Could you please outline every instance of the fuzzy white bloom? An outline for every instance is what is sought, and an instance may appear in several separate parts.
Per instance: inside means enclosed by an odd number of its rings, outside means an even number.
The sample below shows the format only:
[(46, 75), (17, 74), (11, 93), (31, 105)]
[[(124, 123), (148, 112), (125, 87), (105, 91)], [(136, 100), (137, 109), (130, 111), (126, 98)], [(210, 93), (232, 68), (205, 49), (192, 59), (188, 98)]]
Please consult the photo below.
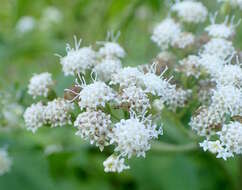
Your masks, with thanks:
[(150, 141), (159, 137), (157, 136), (163, 133), (162, 132), (161, 128), (157, 129), (157, 126), (152, 124), (151, 120), (148, 119), (150, 118), (145, 118), (144, 116), (140, 117), (137, 116), (132, 113), (130, 119), (125, 120), (123, 119), (118, 123), (116, 123), (114, 128), (113, 129), (113, 134), (111, 138), (111, 143), (115, 145), (115, 152), (118, 152), (122, 157), (126, 157), (131, 158), (133, 155), (138, 157), (142, 156), (145, 157), (145, 152), (149, 150), (151, 146)]
[(112, 89), (107, 85), (103, 82), (99, 81), (94, 81), (93, 83), (88, 85), (84, 84), (83, 84), (79, 87), (83, 88), (77, 96), (79, 97), (79, 101), (78, 103), (81, 109), (86, 108), (91, 108), (95, 109), (99, 106), (100, 106), (104, 107), (106, 103), (111, 101), (115, 100), (116, 96), (116, 95)]
[(220, 38), (213, 38), (207, 43), (203, 46), (203, 54), (215, 55), (220, 58), (224, 60), (225, 59), (235, 54), (235, 48), (233, 46), (231, 41), (228, 41), (224, 39)]
[(164, 97), (162, 98), (169, 96), (174, 92), (175, 92), (175, 85), (171, 85), (169, 82), (169, 80), (167, 80), (163, 77), (164, 73), (168, 70), (167, 69), (166, 67), (161, 74), (159, 76), (155, 74), (156, 72), (156, 64), (153, 64), (149, 71), (142, 77), (142, 85), (147, 93), (150, 93), (157, 96)]
[(24, 119), (28, 130), (32, 131), (34, 134), (38, 128), (42, 127), (42, 126), (45, 122), (44, 115), (45, 107), (41, 104), (43, 103), (36, 103), (38, 104), (33, 104), (25, 110), (24, 115)]
[(211, 76), (215, 76), (218, 72), (218, 71), (222, 70), (222, 69), (226, 63), (225, 61), (217, 56), (217, 54), (211, 55), (213, 54), (202, 54), (199, 60), (199, 65), (203, 67)]
[(77, 127), (78, 131), (77, 130), (76, 135), (78, 135), (85, 140), (89, 140), (91, 144), (95, 144), (101, 151), (105, 148), (103, 147), (106, 146), (110, 144), (110, 138), (112, 131), (110, 116), (111, 115), (107, 115), (101, 111), (100, 110), (96, 111), (90, 110), (88, 109), (87, 111), (79, 114), (74, 123), (74, 126)]
[(174, 4), (171, 8), (172, 11), (176, 12), (182, 21), (190, 23), (197, 23), (204, 22), (206, 19), (208, 13), (207, 9), (201, 2), (189, 1), (178, 1), (178, 2)]
[(50, 89), (54, 84), (51, 74), (47, 72), (46, 72), (39, 74), (35, 74), (30, 80), (28, 87), (28, 93), (34, 97), (32, 98), (36, 98), (38, 96), (42, 96), (47, 97), (48, 93), (50, 90)]
[(99, 49), (98, 54), (101, 58), (110, 58), (108, 59), (117, 58), (124, 58), (126, 54), (125, 51), (118, 43), (114, 42), (103, 42), (102, 44), (103, 46)]
[(122, 67), (121, 62), (119, 59), (103, 59), (101, 62), (94, 67), (93, 71), (97, 73), (98, 79), (103, 80), (101, 81), (107, 82), (111, 80), (111, 76), (121, 70)]
[(234, 85), (240, 87), (242, 87), (242, 70), (240, 66), (238, 65), (226, 65), (220, 69), (217, 69), (217, 71), (214, 77), (213, 77), (217, 84), (222, 85)]
[(238, 122), (231, 122), (231, 123), (227, 125), (223, 125), (223, 126), (221, 131), (217, 133), (221, 142), (221, 143), (225, 148), (228, 152), (238, 154), (242, 154), (242, 124)]
[(230, 114), (231, 116), (242, 115), (242, 93), (241, 89), (239, 89), (232, 85), (228, 85), (224, 86), (218, 86), (217, 89), (213, 90), (213, 94), (211, 100), (212, 101), (210, 106), (214, 109), (217, 110), (218, 110), (222, 113), (226, 114)]
[(59, 98), (60, 99), (55, 99), (52, 101), (48, 102), (45, 108), (44, 113), (45, 122), (49, 124), (53, 127), (62, 126), (73, 123), (71, 122), (71, 118), (70, 111), (74, 109), (74, 105), (71, 103), (63, 99)]
[(126, 87), (138, 84), (140, 82), (140, 78), (144, 77), (143, 76), (143, 73), (138, 70), (137, 68), (131, 67), (126, 67), (122, 69), (119, 72), (112, 75), (112, 80), (111, 78), (110, 84), (115, 84), (113, 85), (119, 84), (121, 88), (122, 87)]
[(215, 134), (215, 129), (219, 127), (221, 123), (223, 123), (225, 119), (224, 115), (218, 110), (217, 110), (212, 107), (204, 108), (206, 107), (202, 107), (197, 111), (198, 113), (198, 114), (192, 117), (190, 122), (189, 124), (192, 128), (192, 129), (196, 131), (198, 135), (203, 136), (207, 136), (205, 137), (210, 138), (210, 136)]
[(193, 34), (191, 33), (186, 32), (182, 32), (177, 36), (176, 36), (172, 42), (172, 46), (177, 47), (181, 49), (187, 48), (188, 47), (194, 44), (195, 40), (195, 38)]
[(109, 156), (103, 163), (105, 173), (106, 172), (117, 172), (119, 173), (126, 169), (129, 169), (130, 167), (124, 164), (124, 158), (121, 158), (117, 156), (113, 155)]
[(70, 75), (74, 75), (77, 73), (81, 73), (85, 74), (85, 72), (87, 69), (91, 69), (91, 67), (95, 65), (96, 61), (96, 52), (90, 47), (84, 47), (80, 48), (81, 40), (78, 42), (76, 38), (74, 36), (75, 46), (74, 48), (71, 48), (70, 44), (67, 44), (66, 50), (67, 54), (65, 57), (59, 56), (60, 58), (60, 64), (62, 65), (62, 69), (64, 73), (66, 76)]
[(172, 90), (169, 96), (166, 96), (163, 98), (165, 102), (168, 106), (168, 108), (169, 108), (174, 111), (176, 110), (176, 108), (180, 107), (184, 107), (186, 103), (186, 102), (191, 95), (192, 90), (184, 90), (180, 88), (179, 88), (174, 91)]
[(3, 148), (1, 148), (0, 151), (0, 176), (1, 176), (10, 171), (12, 163), (12, 161), (8, 154), (7, 150), (6, 150)]
[(176, 39), (178, 35), (179, 36), (181, 32), (181, 28), (180, 24), (175, 22), (174, 20), (170, 18), (167, 18), (160, 23), (154, 28), (153, 33), (151, 37), (151, 40), (157, 44), (162, 50), (165, 50), (169, 48), (169, 45), (174, 41), (172, 40)]
[(150, 105), (148, 97), (144, 91), (140, 88), (135, 86), (129, 86), (131, 87), (124, 88), (122, 91), (120, 103), (126, 105), (133, 110), (135, 110), (141, 112), (142, 112), (148, 108), (150, 108)]
[(189, 55), (189, 56), (185, 58), (180, 61), (179, 62), (179, 66), (176, 68), (175, 69), (176, 71), (185, 73), (188, 77), (190, 76), (194, 76), (195, 78), (199, 78), (200, 74), (201, 75), (199, 62), (200, 58), (197, 56), (193, 55)]
[(225, 39), (232, 37), (235, 33), (235, 28), (239, 25), (240, 21), (240, 19), (235, 25), (234, 20), (235, 17), (232, 17), (230, 21), (228, 16), (226, 17), (224, 22), (222, 23), (216, 24), (216, 19), (217, 13), (215, 13), (215, 15), (210, 17), (211, 23), (211, 25), (207, 26), (205, 29), (205, 31), (207, 31), (209, 35), (209, 36), (217, 38), (227, 38)]
[(242, 11), (242, 0), (216, 0), (219, 2), (228, 2), (232, 7), (236, 8), (237, 7), (241, 9)]
[(36, 26), (36, 21), (33, 17), (29, 16), (24, 16), (22, 17), (18, 20), (18, 21), (16, 25), (16, 31), (20, 33), (21, 34), (27, 33), (33, 30)]

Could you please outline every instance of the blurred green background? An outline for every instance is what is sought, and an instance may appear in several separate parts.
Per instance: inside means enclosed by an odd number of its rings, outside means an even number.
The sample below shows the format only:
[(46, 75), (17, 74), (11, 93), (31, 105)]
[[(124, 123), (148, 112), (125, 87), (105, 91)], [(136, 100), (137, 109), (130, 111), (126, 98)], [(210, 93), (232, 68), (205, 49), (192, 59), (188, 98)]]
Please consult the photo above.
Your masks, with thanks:
[[(162, 152), (149, 151), (146, 159), (131, 159), (129, 162), (131, 169), (121, 174), (110, 174), (104, 173), (102, 163), (109, 154), (108, 152), (100, 153), (97, 149), (90, 146), (74, 135), (75, 131), (72, 126), (52, 129), (42, 128), (34, 135), (24, 129), (23, 121), (19, 117), (25, 107), (21, 105), (28, 106), (33, 100), (25, 93), (29, 78), (35, 73), (47, 71), (53, 74), (56, 84), (55, 88), (59, 95), (63, 95), (63, 89), (73, 83), (73, 77), (64, 77), (58, 59), (54, 54), (65, 55), (65, 45), (68, 41), (73, 44), (73, 34), (83, 39), (83, 45), (95, 45), (96, 41), (101, 41), (105, 39), (108, 30), (121, 31), (119, 42), (125, 48), (127, 55), (122, 65), (137, 65), (147, 63), (159, 53), (159, 49), (151, 42), (150, 37), (153, 26), (167, 15), (167, 8), (163, 0), (22, 0), (0, 0), (0, 105), (5, 116), (10, 112), (9, 121), (0, 118), (0, 147), (8, 146), (9, 153), (13, 160), (13, 166), (9, 173), (0, 177), (0, 190), (76, 190), (82, 189), (87, 190), (91, 189), (106, 190), (132, 189), (147, 190), (206, 190), (239, 189), (241, 170), (238, 157), (225, 162), (199, 150), (188, 153)], [(161, 140), (182, 144), (191, 141), (185, 136), (172, 129), (177, 123), (172, 115), (167, 114), (164, 119), (164, 127), (169, 135), (162, 136)], [(50, 6), (54, 7), (60, 11), (62, 17), (58, 23), (52, 23), (45, 27), (39, 26), (43, 18), (43, 12)], [(36, 22), (36, 27), (31, 31), (22, 34), (15, 28), (22, 16), (32, 16)], [(235, 48), (242, 48), (242, 29), (241, 25), (237, 28), (238, 32), (235, 39)], [(219, 8), (215, 1), (203, 1), (212, 13)], [(235, 11), (236, 18), (241, 18), (241, 11)], [(186, 117), (182, 120), (188, 128)]]

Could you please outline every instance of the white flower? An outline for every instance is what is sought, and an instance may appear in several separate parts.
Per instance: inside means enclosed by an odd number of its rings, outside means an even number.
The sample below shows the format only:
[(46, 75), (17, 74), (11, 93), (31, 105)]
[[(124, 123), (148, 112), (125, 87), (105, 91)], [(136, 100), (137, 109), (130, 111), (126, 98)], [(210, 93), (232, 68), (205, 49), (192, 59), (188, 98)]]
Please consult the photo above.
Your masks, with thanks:
[(36, 26), (36, 21), (33, 17), (29, 16), (25, 16), (21, 17), (18, 21), (16, 25), (16, 29), (18, 33), (19, 32), (21, 34), (27, 33), (33, 30)]
[(100, 148), (101, 152), (104, 148), (104, 146), (106, 146), (110, 144), (110, 138), (112, 131), (110, 116), (111, 115), (106, 115), (106, 114), (99, 110), (98, 111), (90, 110), (88, 109), (87, 111), (79, 114), (74, 123), (74, 126), (77, 127), (78, 131), (77, 130), (76, 135), (80, 135), (84, 140), (88, 140), (92, 144), (96, 144), (96, 146)]
[(191, 33), (186, 32), (182, 32), (178, 35), (174, 35), (177, 36), (173, 39), (172, 44), (172, 46), (177, 47), (181, 49), (187, 48), (187, 47), (192, 45), (193, 43), (194, 45), (195, 39), (195, 38), (193, 34)]
[(190, 122), (189, 124), (192, 128), (192, 129), (196, 131), (198, 135), (203, 136), (207, 136), (205, 137), (210, 138), (210, 136), (215, 134), (215, 129), (220, 126), (220, 124), (224, 122), (225, 118), (222, 112), (221, 114), (220, 111), (212, 107), (204, 108), (206, 107), (202, 107), (197, 110), (198, 114), (192, 117)]
[(230, 114), (231, 116), (242, 115), (242, 93), (241, 89), (239, 89), (232, 85), (228, 85), (224, 86), (218, 86), (217, 89), (213, 90), (213, 93), (211, 105), (210, 105), (213, 109), (218, 110), (222, 113), (226, 114)]
[(201, 144), (200, 142), (200, 145), (203, 149), (204, 151), (208, 151), (207, 150), (214, 154), (215, 154), (222, 151), (223, 149), (223, 148), (219, 140), (213, 141), (204, 140)]
[(185, 58), (180, 61), (179, 60), (179, 64), (178, 68), (176, 68), (177, 71), (185, 73), (188, 77), (191, 76), (195, 76), (193, 77), (199, 78), (199, 77), (201, 73), (200, 74), (199, 62), (200, 58), (197, 56), (193, 55), (189, 55), (189, 56)]
[(98, 55), (103, 58), (110, 58), (108, 59), (117, 58), (124, 58), (126, 54), (124, 50), (118, 43), (114, 42), (104, 42), (102, 43), (103, 47), (100, 48), (98, 52)]
[(185, 22), (192, 23), (197, 23), (204, 22), (206, 19), (208, 13), (207, 9), (201, 2), (189, 1), (178, 1), (178, 2), (174, 4), (171, 8), (172, 11), (176, 12), (181, 19), (182, 20)]
[(232, 153), (238, 154), (242, 154), (242, 124), (238, 122), (231, 122), (231, 123), (227, 125), (223, 125), (222, 129), (221, 131), (217, 133), (221, 142), (221, 143), (225, 148), (227, 151)]
[(111, 101), (115, 100), (116, 96), (116, 95), (112, 89), (103, 82), (99, 81), (94, 81), (94, 83), (88, 85), (84, 85), (86, 84), (79, 86), (83, 88), (77, 96), (79, 97), (79, 101), (78, 103), (81, 109), (86, 108), (91, 108), (95, 109), (99, 106), (100, 106), (104, 107), (106, 103)]
[(220, 58), (224, 60), (225, 59), (234, 55), (235, 51), (235, 49), (232, 44), (232, 42), (226, 40), (221, 38), (213, 38), (207, 43), (203, 46), (203, 54), (215, 55)]
[(43, 103), (36, 103), (38, 104), (33, 104), (25, 110), (24, 115), (24, 119), (28, 130), (33, 131), (31, 132), (35, 133), (37, 129), (43, 125), (45, 121), (44, 116), (45, 107), (41, 104)]
[(232, 17), (231, 21), (229, 23), (229, 18), (228, 16), (226, 17), (224, 22), (219, 24), (216, 24), (215, 20), (216, 20), (217, 13), (215, 13), (215, 15), (210, 17), (211, 23), (211, 25), (207, 26), (204, 30), (208, 32), (209, 36), (219, 38), (227, 38), (225, 39), (232, 37), (235, 33), (235, 28), (239, 25), (240, 21), (237, 22), (237, 24), (234, 24), (234, 18), (236, 17)]
[(119, 158), (118, 156), (112, 155), (110, 156), (103, 162), (104, 170), (106, 172), (117, 172), (119, 173), (126, 169), (129, 169), (130, 167), (124, 164), (124, 158)]
[(97, 73), (97, 75), (98, 79), (103, 80), (101, 81), (107, 82), (111, 80), (111, 76), (116, 73), (122, 68), (121, 61), (118, 59), (103, 59), (101, 62), (94, 67), (93, 71)]
[(201, 54), (201, 56), (198, 63), (199, 63), (199, 65), (203, 67), (211, 76), (215, 76), (219, 70), (220, 71), (223, 68), (226, 63), (225, 61), (217, 56), (217, 54)]
[(12, 161), (8, 154), (8, 153), (5, 149), (1, 148), (0, 151), (0, 176), (4, 175), (5, 173), (9, 172), (12, 164)]
[(162, 134), (162, 132), (161, 128), (157, 129), (157, 126), (152, 124), (150, 119), (148, 118), (140, 118), (136, 116), (131, 113), (131, 118), (126, 120), (122, 119), (119, 123), (116, 123), (114, 128), (113, 129), (113, 134), (111, 138), (111, 143), (112, 143), (116, 146), (115, 148), (115, 152), (118, 152), (122, 157), (126, 157), (131, 158), (133, 155), (138, 157), (142, 156), (145, 157), (145, 152), (149, 150), (151, 146), (150, 141), (153, 139), (158, 138), (158, 135)]
[(176, 37), (177, 39), (177, 35), (178, 37), (181, 31), (181, 27), (180, 24), (175, 22), (174, 20), (170, 18), (167, 18), (164, 20), (155, 27), (153, 33), (151, 37), (152, 41), (153, 41), (163, 50), (165, 50), (169, 48), (169, 46)]
[(164, 106), (164, 100), (160, 99), (155, 99), (152, 104), (153, 108), (156, 110), (154, 111), (161, 112), (163, 110)]
[(184, 107), (186, 102), (191, 95), (191, 90), (184, 90), (180, 88), (174, 90), (173, 91), (173, 88), (169, 94), (171, 94), (163, 97), (163, 98), (165, 102), (171, 110), (175, 111), (177, 107)]
[(166, 72), (167, 68), (165, 68), (165, 69), (159, 76), (155, 74), (156, 72), (156, 64), (153, 64), (151, 70), (145, 74), (144, 75), (141, 79), (142, 79), (142, 85), (147, 93), (150, 93), (157, 96), (163, 97), (170, 96), (175, 90), (175, 86), (170, 84), (168, 80), (164, 79), (163, 74)]
[(50, 89), (54, 84), (53, 80), (52, 79), (51, 74), (47, 72), (43, 73), (34, 75), (30, 80), (28, 87), (28, 93), (34, 97), (32, 98), (36, 98), (38, 96), (42, 96), (47, 97), (48, 93)]
[(121, 88), (122, 87), (126, 87), (130, 86), (135, 85), (139, 82), (143, 75), (144, 74), (137, 69), (138, 68), (130, 67), (126, 67), (122, 69), (117, 73), (113, 74), (111, 78), (110, 84), (115, 84), (113, 85), (119, 84)]
[(126, 105), (133, 110), (135, 110), (141, 112), (147, 109), (148, 108), (150, 108), (150, 105), (148, 97), (142, 89), (138, 87), (134, 86), (130, 86), (130, 87), (125, 88), (122, 90), (121, 99), (121, 104), (122, 104)]
[(240, 87), (242, 87), (242, 70), (240, 66), (238, 65), (226, 65), (221, 68), (222, 69), (217, 69), (217, 71), (215, 75), (213, 77), (217, 84), (222, 85), (234, 85)]
[(45, 122), (49, 124), (53, 127), (67, 125), (73, 123), (71, 122), (71, 118), (70, 111), (74, 109), (73, 104), (63, 99), (59, 98), (60, 99), (55, 99), (52, 101), (48, 102), (45, 108), (44, 113)]
[(62, 65), (62, 69), (65, 75), (73, 75), (77, 73), (81, 73), (85, 74), (85, 71), (95, 65), (96, 61), (96, 52), (90, 47), (84, 47), (80, 48), (81, 40), (78, 43), (76, 37), (74, 37), (75, 42), (75, 46), (73, 49), (68, 43), (66, 49), (67, 55), (63, 57), (59, 56), (60, 58), (60, 64)]

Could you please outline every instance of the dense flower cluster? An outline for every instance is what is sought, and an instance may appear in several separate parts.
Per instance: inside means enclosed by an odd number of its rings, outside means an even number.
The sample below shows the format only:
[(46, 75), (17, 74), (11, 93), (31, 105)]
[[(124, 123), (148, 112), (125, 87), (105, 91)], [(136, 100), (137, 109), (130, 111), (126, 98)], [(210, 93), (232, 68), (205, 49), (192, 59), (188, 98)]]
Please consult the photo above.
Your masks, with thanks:
[[(180, 110), (194, 100), (200, 103), (199, 107), (192, 117), (189, 124), (194, 131), (205, 139), (200, 145), (205, 151), (209, 150), (220, 158), (226, 158), (242, 153), (241, 133), (242, 129), (241, 123), (242, 111), (242, 73), (240, 61), (234, 58), (237, 53), (232, 41), (238, 24), (234, 23), (234, 18), (226, 17), (224, 22), (219, 24), (215, 23), (216, 15), (211, 17), (211, 25), (205, 26), (202, 34), (192, 34), (185, 23), (196, 24), (205, 22), (208, 14), (207, 8), (200, 2), (188, 0), (186, 1), (177, 1), (170, 9), (177, 14), (171, 14), (157, 25), (152, 33), (151, 40), (157, 44), (161, 51), (151, 63), (135, 67), (123, 67), (122, 60), (126, 54), (124, 48), (117, 42), (119, 34), (115, 36), (111, 31), (105, 41), (97, 42), (97, 46), (80, 47), (81, 42), (75, 38), (75, 47), (73, 48), (68, 44), (66, 49), (68, 54), (64, 57), (60, 56), (60, 62), (64, 75), (71, 75), (76, 77), (74, 86), (65, 88), (65, 99), (51, 96), (53, 82), (49, 74), (41, 77), (37, 75), (30, 80), (29, 93), (34, 97), (42, 95), (45, 99), (28, 107), (23, 115), (28, 129), (34, 132), (43, 125), (49, 125), (53, 127), (73, 124), (77, 130), (76, 135), (96, 146), (102, 151), (108, 146), (113, 147), (113, 152), (103, 163), (105, 172), (121, 172), (130, 167), (123, 162), (133, 157), (145, 157), (147, 151), (151, 149), (152, 140), (156, 139), (163, 134), (162, 127), (156, 126), (156, 120), (166, 106), (169, 112), (179, 112), (182, 118), (184, 111)], [(174, 68), (174, 74), (170, 68)]]

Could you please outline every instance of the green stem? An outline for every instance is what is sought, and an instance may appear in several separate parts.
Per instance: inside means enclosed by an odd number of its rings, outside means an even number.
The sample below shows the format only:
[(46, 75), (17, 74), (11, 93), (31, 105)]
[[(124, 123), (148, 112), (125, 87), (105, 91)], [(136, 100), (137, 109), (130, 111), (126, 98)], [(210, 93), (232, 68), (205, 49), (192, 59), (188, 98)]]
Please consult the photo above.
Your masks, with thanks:
[(154, 143), (153, 144), (151, 150), (153, 152), (158, 152), (156, 153), (165, 152), (175, 153), (180, 152), (189, 152), (194, 151), (198, 149), (198, 145), (195, 143), (191, 143), (182, 145), (178, 145), (172, 144), (161, 142), (156, 142)]

